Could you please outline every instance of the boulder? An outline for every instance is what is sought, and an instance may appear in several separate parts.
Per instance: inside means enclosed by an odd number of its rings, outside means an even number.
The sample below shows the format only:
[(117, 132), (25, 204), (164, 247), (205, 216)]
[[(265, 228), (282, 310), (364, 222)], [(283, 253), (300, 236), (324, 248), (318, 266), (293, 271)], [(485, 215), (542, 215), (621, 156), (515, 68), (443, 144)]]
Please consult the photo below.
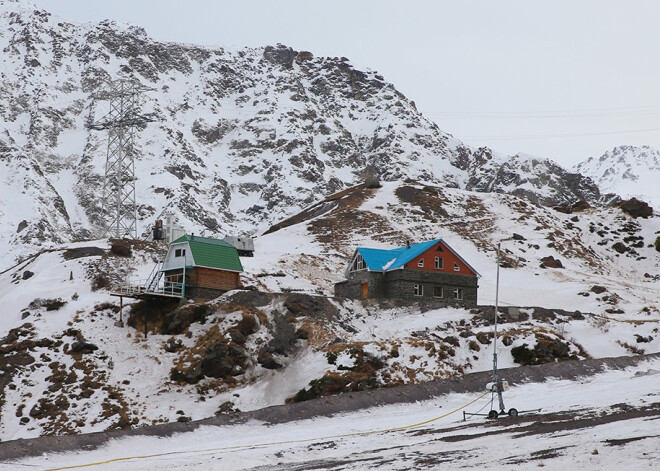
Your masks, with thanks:
[(653, 217), (653, 208), (649, 206), (646, 202), (639, 200), (635, 198), (630, 198), (632, 199), (622, 201), (620, 205), (621, 210), (625, 213), (629, 215), (634, 218), (640, 217), (644, 218)]
[(328, 320), (334, 318), (338, 313), (338, 309), (325, 297), (317, 296), (313, 296), (305, 294), (296, 293), (289, 295), (283, 305), (295, 316), (307, 316), (319, 319), (324, 319)]
[(307, 51), (300, 51), (296, 57), (296, 61), (300, 62), (304, 61), (308, 61), (313, 59), (313, 55), (311, 52)]
[(160, 329), (161, 333), (167, 335), (178, 335), (184, 333), (192, 323), (197, 322), (204, 324), (208, 315), (212, 313), (214, 308), (208, 304), (201, 303), (199, 304), (188, 304), (174, 310), (164, 313), (163, 318), (162, 325)]
[(278, 64), (287, 69), (291, 68), (294, 60), (298, 54), (298, 52), (289, 47), (287, 47), (279, 43), (276, 47), (270, 46), (266, 46), (263, 53), (263, 57), (268, 61), (275, 64)]
[(469, 329), (468, 329), (461, 331), (459, 334), (460, 337), (465, 338), (471, 337), (475, 335), (474, 332)]
[(209, 377), (220, 378), (224, 378), (232, 374), (235, 365), (230, 362), (220, 358), (214, 357), (207, 357), (202, 360), (201, 365), (201, 372), (204, 376)]
[(540, 267), (543, 268), (564, 268), (562, 263), (559, 259), (555, 259), (555, 258), (551, 256), (548, 256), (543, 258), (542, 257)]
[(173, 381), (184, 382), (190, 384), (195, 384), (204, 376), (201, 369), (201, 365), (199, 363), (184, 371), (181, 371), (173, 367), (170, 373), (170, 379)]
[(627, 246), (623, 243), (619, 241), (612, 246), (613, 249), (620, 254), (622, 254), (629, 250)]
[(476, 334), (476, 337), (480, 344), (486, 345), (490, 344), (493, 333), (491, 332), (480, 332)]
[(79, 340), (72, 343), (70, 348), (70, 352), (75, 353), (79, 353), (84, 354), (91, 353), (99, 349), (97, 346), (84, 340)]
[(273, 370), (274, 369), (279, 369), (283, 367), (284, 366), (279, 363), (271, 356), (263, 361), (264, 362), (260, 363), (262, 367)]
[(591, 208), (592, 206), (587, 202), (583, 200), (579, 200), (571, 205), (571, 209), (573, 213), (574, 212), (584, 211)]

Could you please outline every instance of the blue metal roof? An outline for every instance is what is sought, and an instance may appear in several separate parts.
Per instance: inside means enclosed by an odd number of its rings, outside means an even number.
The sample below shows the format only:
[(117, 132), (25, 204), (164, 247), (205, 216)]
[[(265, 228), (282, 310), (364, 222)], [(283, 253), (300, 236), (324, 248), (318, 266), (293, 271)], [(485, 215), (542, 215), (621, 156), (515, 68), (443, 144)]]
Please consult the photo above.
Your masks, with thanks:
[(430, 248), (443, 239), (438, 239), (425, 242), (388, 250), (365, 248), (359, 247), (357, 250), (363, 258), (369, 270), (386, 271), (400, 268), (404, 265)]
[(369, 270), (376, 271), (388, 271), (401, 268), (406, 264), (432, 247), (437, 243), (442, 242), (443, 246), (449, 250), (471, 270), (479, 277), (482, 277), (474, 268), (457, 253), (442, 239), (437, 239), (429, 241), (389, 250), (366, 248), (360, 247), (355, 250), (362, 256)]

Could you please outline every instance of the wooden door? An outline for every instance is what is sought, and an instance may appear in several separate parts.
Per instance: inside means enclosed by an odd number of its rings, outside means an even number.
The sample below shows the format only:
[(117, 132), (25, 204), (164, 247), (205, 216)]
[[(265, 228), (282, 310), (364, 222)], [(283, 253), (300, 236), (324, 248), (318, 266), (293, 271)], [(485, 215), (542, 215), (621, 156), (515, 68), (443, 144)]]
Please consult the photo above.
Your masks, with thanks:
[(363, 283), (361, 292), (362, 298), (367, 298), (368, 296), (368, 283)]

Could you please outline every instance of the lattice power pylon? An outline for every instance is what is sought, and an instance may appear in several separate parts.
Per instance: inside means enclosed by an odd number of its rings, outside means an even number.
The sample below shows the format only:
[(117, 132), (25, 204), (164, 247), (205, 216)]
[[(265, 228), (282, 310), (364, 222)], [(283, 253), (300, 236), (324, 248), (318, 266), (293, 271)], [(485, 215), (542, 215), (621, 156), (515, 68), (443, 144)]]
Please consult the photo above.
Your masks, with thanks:
[(110, 111), (98, 121), (89, 120), (87, 127), (93, 130), (108, 130), (108, 142), (103, 189), (101, 221), (104, 233), (116, 238), (129, 237), (137, 238), (137, 215), (135, 181), (135, 158), (134, 139), (136, 132), (136, 127), (155, 120), (150, 116), (139, 114), (139, 107), (142, 101), (143, 93), (153, 89), (143, 86), (139, 81), (132, 79), (120, 79), (108, 83), (106, 89), (95, 93), (92, 98), (96, 100), (109, 100)]

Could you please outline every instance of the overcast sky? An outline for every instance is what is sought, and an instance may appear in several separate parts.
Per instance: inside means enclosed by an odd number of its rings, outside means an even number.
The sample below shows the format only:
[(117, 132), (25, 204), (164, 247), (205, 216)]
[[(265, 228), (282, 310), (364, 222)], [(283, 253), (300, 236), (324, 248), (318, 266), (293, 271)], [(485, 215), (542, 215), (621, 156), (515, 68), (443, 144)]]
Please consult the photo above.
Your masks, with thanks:
[(660, 146), (660, 1), (623, 0), (517, 1), (501, 0), (409, 1), (369, 0), (294, 1), (206, 0), (33, 0), (37, 6), (63, 18), (82, 22), (109, 19), (141, 25), (155, 39), (221, 46), (259, 46), (281, 43), (322, 56), (347, 56), (355, 66), (379, 71), (445, 131), (473, 146), (486, 145), (507, 155), (519, 152), (550, 158), (568, 166), (622, 144)]

